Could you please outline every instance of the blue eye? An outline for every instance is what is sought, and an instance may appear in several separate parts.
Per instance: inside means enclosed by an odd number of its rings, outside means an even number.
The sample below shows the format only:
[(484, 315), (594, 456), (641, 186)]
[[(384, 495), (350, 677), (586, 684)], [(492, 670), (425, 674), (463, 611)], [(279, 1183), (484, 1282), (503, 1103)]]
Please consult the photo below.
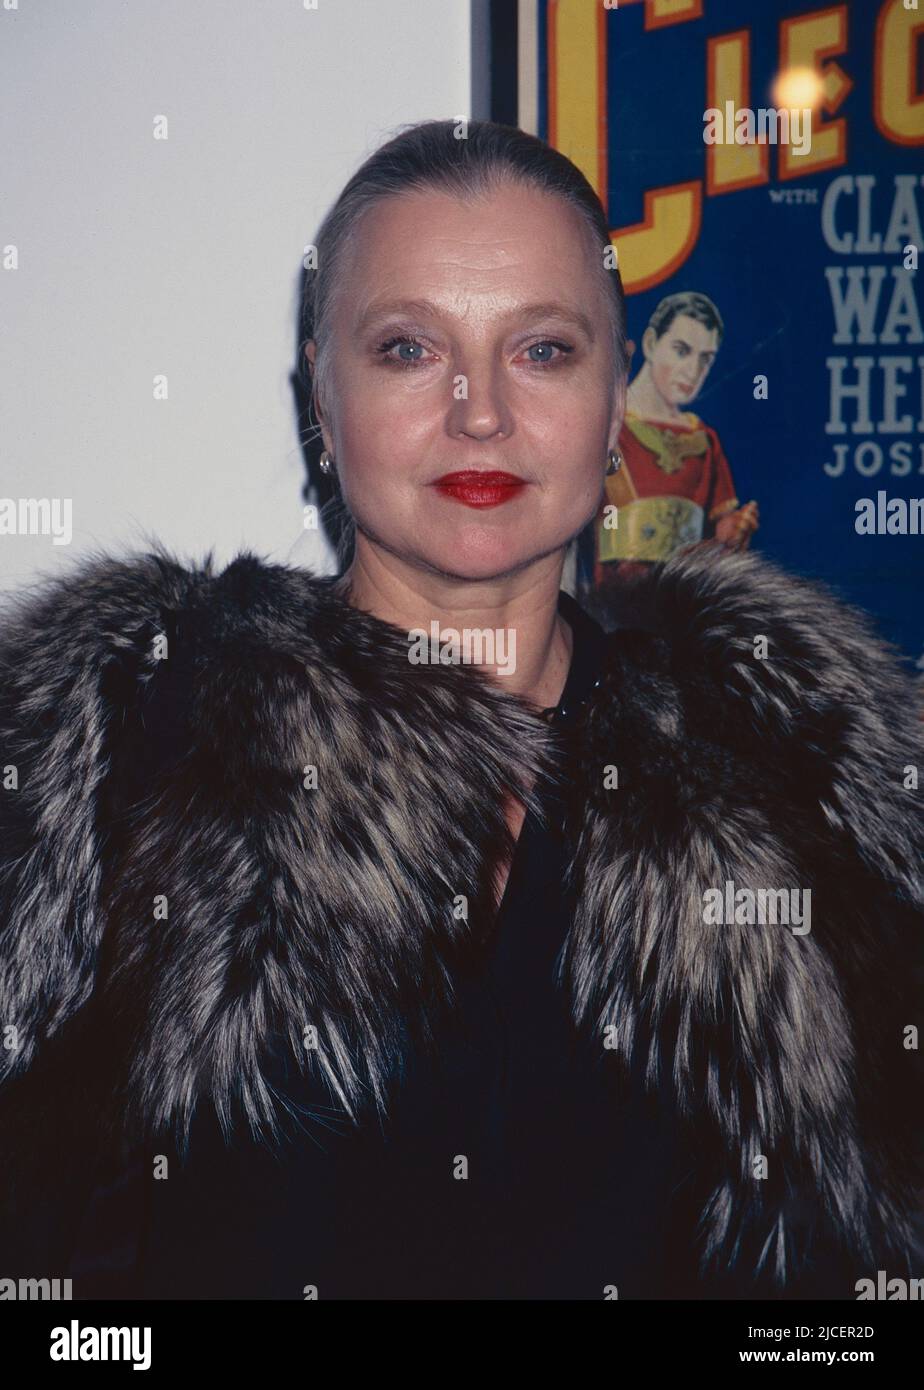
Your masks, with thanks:
[[(532, 352), (538, 349), (543, 349), (556, 348), (562, 353), (566, 355), (572, 352), (573, 348), (569, 345), (555, 340), (543, 340), (530, 346), (526, 352)], [(550, 358), (543, 361), (532, 359), (533, 365), (543, 367), (555, 365), (561, 358)]]
[(417, 348), (423, 350), (423, 345), (410, 336), (400, 335), (392, 338), (380, 346), (377, 350), (378, 354), (391, 363), (401, 366), (415, 367), (421, 364), (421, 359), (401, 356), (395, 357), (388, 356), (395, 346), (405, 346)]

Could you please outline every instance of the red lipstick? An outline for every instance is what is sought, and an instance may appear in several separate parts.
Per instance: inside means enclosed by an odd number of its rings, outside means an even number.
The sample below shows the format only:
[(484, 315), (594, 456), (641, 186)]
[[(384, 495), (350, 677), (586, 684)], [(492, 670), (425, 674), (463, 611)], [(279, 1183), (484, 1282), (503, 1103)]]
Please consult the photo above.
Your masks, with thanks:
[(444, 495), (474, 507), (486, 507), (498, 505), (518, 495), (526, 485), (525, 480), (502, 471), (490, 471), (464, 470), (447, 474), (435, 481), (434, 486)]

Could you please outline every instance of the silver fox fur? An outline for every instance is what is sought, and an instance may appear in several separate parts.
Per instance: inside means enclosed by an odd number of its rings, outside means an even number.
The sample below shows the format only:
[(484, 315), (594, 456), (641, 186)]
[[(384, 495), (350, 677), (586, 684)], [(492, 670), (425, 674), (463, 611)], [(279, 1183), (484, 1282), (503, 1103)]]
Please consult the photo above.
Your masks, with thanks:
[[(454, 969), (476, 954), (491, 926), (492, 864), (509, 837), (500, 804), (506, 787), (532, 805), (535, 778), (556, 775), (555, 735), (531, 708), (473, 667), (409, 665), (406, 634), (350, 606), (328, 582), (243, 552), (220, 574), (211, 557), (187, 567), (156, 543), (151, 552), (86, 560), (72, 573), (7, 600), (0, 627), (0, 779), (7, 768), (0, 796), (0, 1158), (21, 1203), (50, 1143), (55, 1106), (79, 1112), (100, 1149), (169, 1125), (182, 1142), (198, 1105), (213, 1104), (229, 1139), (237, 1116), (272, 1144), (283, 1128), (265, 1057), (273, 1037), (315, 1064), (335, 1100), (355, 1123), (383, 1109), (407, 1047), (438, 1046), (441, 1011), (452, 1007)], [(703, 1260), (733, 1269), (747, 1248), (783, 1284), (799, 1264), (805, 1220), (822, 1220), (862, 1259), (912, 1258), (916, 1187), (921, 1181), (919, 1056), (905, 1030), (923, 1027), (920, 979), (924, 843), (921, 791), (905, 790), (906, 767), (924, 768), (924, 732), (915, 684), (868, 619), (821, 584), (787, 574), (767, 559), (706, 545), (675, 554), (621, 603), (601, 600), (595, 615), (607, 631), (606, 673), (567, 738), (574, 776), (566, 782), (569, 880), (578, 902), (561, 969), (577, 1029), (613, 1030), (621, 1062), (644, 1045), (650, 1076), (666, 1066), (692, 1141)], [(729, 880), (740, 886), (800, 885), (813, 891), (813, 931), (797, 937), (783, 926), (704, 926), (701, 891)], [(81, 1022), (100, 1007), (106, 1022), (105, 1060), (78, 1063)], [(752, 1177), (755, 1155), (767, 1156), (771, 1181)], [(468, 897), (468, 921), (452, 912), (457, 894)], [(305, 1052), (303, 1032), (314, 1027), (319, 1048)], [(605, 788), (605, 767), (618, 769), (618, 788)]]

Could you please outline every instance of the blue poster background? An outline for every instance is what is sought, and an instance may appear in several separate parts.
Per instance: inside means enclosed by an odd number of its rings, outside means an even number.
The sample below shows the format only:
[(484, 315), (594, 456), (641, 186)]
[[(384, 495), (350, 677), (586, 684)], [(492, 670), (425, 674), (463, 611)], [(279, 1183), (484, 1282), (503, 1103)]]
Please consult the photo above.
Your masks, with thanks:
[[(885, 234), (892, 204), (894, 175), (924, 175), (922, 148), (894, 144), (881, 133), (873, 119), (873, 49), (879, 2), (851, 0), (845, 53), (832, 56), (854, 84), (833, 116), (847, 119), (846, 163), (837, 168), (785, 181), (777, 178), (777, 149), (771, 146), (767, 184), (704, 197), (700, 236), (687, 261), (659, 285), (628, 298), (628, 334), (636, 345), (629, 380), (641, 366), (641, 337), (650, 315), (664, 295), (694, 289), (713, 299), (725, 321), (725, 336), (711, 373), (690, 407), (719, 432), (741, 502), (758, 499), (761, 526), (750, 544), (796, 572), (828, 581), (840, 596), (869, 610), (883, 635), (898, 644), (909, 667), (924, 670), (924, 535), (857, 535), (856, 500), (884, 489), (890, 497), (924, 497), (924, 405), (921, 388), (924, 343), (904, 328), (898, 345), (834, 344), (835, 320), (825, 268), (835, 264), (887, 267), (876, 322), (877, 339), (888, 310), (896, 255), (837, 255), (821, 233), (825, 189), (842, 174), (874, 175), (871, 230)], [(706, 39), (747, 27), (750, 33), (750, 105), (773, 107), (771, 87), (779, 69), (779, 20), (824, 8), (783, 0), (704, 0), (702, 18), (646, 32), (642, 3), (607, 12), (608, 185), (604, 204), (613, 230), (642, 221), (644, 191), (705, 176)], [(897, 404), (897, 414), (911, 414), (912, 429), (901, 435), (852, 434), (856, 404), (845, 402), (846, 436), (826, 433), (830, 391), (828, 357), (848, 357), (845, 380), (854, 382), (853, 357), (894, 355), (911, 358), (912, 370), (901, 375), (908, 392)], [(548, 0), (538, 0), (539, 78), (539, 135), (548, 140)], [(890, 471), (888, 447), (900, 437), (908, 443), (912, 470), (903, 476)], [(868, 438), (878, 441), (884, 459), (877, 472), (869, 452), (861, 457), (865, 475), (854, 466), (854, 450)], [(857, 196), (840, 199), (838, 228), (856, 232)], [(817, 189), (817, 202), (773, 201), (772, 190)], [(873, 369), (870, 411), (874, 423), (882, 418), (883, 377)], [(847, 445), (848, 462), (840, 476), (829, 476), (838, 443)], [(754, 399), (754, 376), (768, 376), (768, 400)], [(918, 42), (915, 60), (917, 89), (922, 88), (922, 46)], [(924, 176), (916, 194), (919, 215), (924, 215)]]

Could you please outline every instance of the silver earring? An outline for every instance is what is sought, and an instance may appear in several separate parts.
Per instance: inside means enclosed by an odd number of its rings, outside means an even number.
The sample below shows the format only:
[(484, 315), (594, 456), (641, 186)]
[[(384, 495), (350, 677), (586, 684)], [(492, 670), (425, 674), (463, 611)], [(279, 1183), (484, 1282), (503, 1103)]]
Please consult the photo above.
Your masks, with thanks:
[(328, 451), (324, 450), (321, 455), (319, 461), (319, 465), (322, 472), (326, 475), (330, 475), (334, 470), (335, 465), (332, 457)]
[(619, 469), (622, 462), (622, 458), (621, 454), (613, 450), (609, 450), (607, 457), (607, 463), (606, 474), (607, 476), (615, 474)]

